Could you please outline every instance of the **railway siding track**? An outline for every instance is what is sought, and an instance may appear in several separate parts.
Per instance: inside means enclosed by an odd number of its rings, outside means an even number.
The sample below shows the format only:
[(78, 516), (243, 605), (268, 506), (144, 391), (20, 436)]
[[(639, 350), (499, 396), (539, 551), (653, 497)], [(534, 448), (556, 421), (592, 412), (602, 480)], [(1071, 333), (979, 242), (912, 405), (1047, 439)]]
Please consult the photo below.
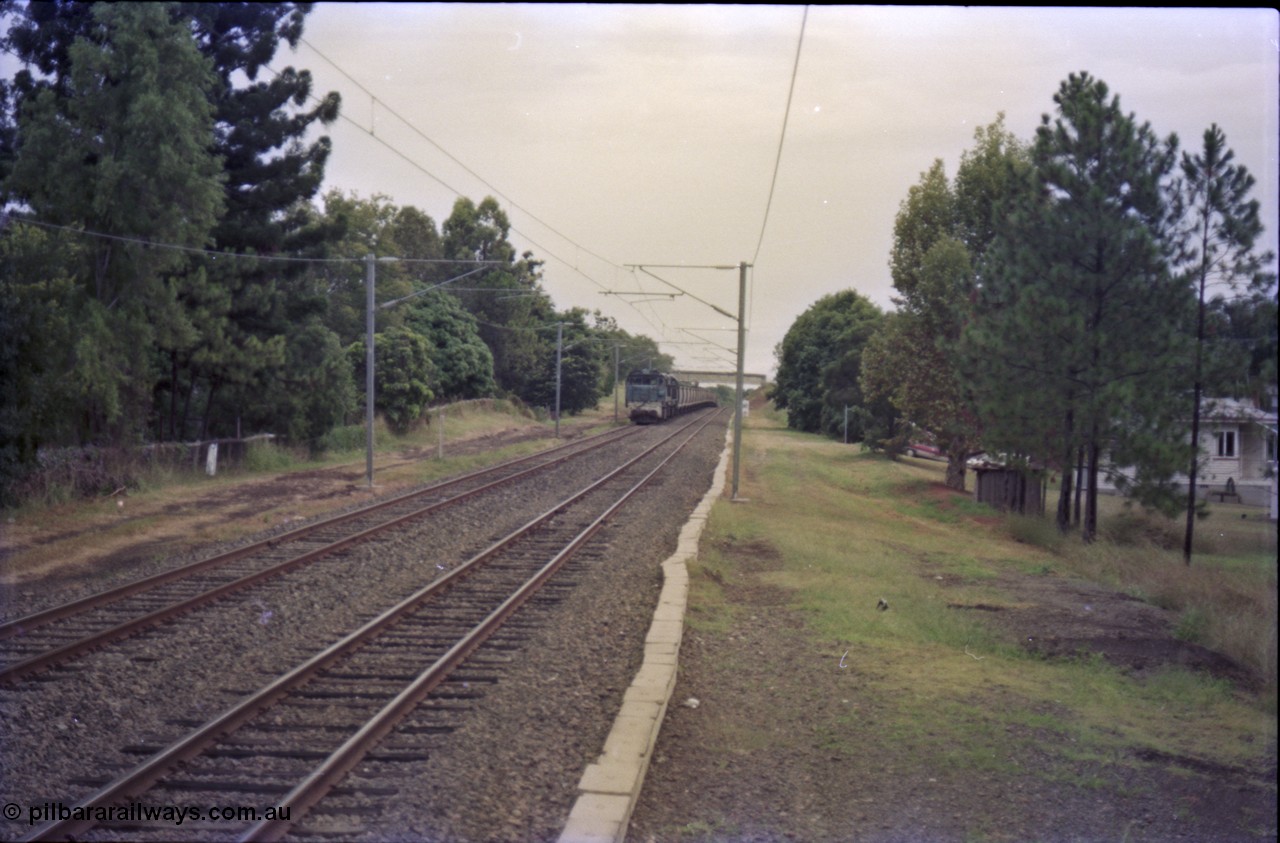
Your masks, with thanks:
[(281, 575), (415, 519), (633, 436), (635, 429), (623, 428), (457, 477), (158, 574), (0, 624), (0, 684), (11, 683), (109, 643), (148, 629), (217, 599)]
[[(144, 763), (78, 802), (80, 808), (107, 805), (147, 793), (148, 800), (173, 805), (207, 805), (228, 793), (248, 793), (290, 809), (290, 822), (264, 821), (243, 830), (241, 839), (277, 839), (364, 757), (387, 765), (420, 762), (429, 756), (433, 739), (448, 732), (479, 688), (495, 681), (505, 662), (504, 652), (518, 646), (525, 633), (516, 611), (530, 600), (558, 600), (557, 595), (535, 597), (580, 548), (696, 434), (696, 430), (658, 444), (537, 517), (181, 739), (167, 747), (133, 746), (132, 753), (152, 753)], [(181, 830), (170, 824), (154, 828), (134, 823), (96, 831), (108, 838), (123, 835), (133, 840), (151, 833), (168, 839)], [(47, 823), (26, 839), (82, 837), (93, 822)], [(414, 725), (368, 755), (405, 715), (416, 709)], [(211, 826), (188, 828), (197, 838), (209, 835)], [(698, 420), (698, 430), (712, 420), (710, 415)], [(370, 796), (365, 785), (355, 802)], [(356, 797), (339, 791), (339, 801)], [(170, 774), (181, 763), (180, 777)]]

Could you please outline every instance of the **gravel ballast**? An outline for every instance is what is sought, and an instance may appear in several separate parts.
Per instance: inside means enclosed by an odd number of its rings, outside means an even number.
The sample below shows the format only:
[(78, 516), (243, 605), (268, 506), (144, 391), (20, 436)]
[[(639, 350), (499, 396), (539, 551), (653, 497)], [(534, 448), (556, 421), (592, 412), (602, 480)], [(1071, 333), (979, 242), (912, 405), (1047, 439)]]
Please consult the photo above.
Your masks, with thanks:
[[(295, 574), (218, 602), (177, 621), (0, 692), (1, 785), (7, 801), (22, 806), (74, 801), (95, 789), (91, 779), (110, 776), (137, 759), (122, 751), (129, 744), (169, 742), (185, 733), (191, 721), (206, 719), (546, 508), (560, 489), (594, 480), (617, 455), (605, 453), (557, 470), (556, 479), (514, 486), (387, 538), (315, 564)], [(723, 441), (724, 425), (717, 422), (700, 434), (687, 454), (626, 508), (562, 574), (577, 585), (522, 609), (523, 646), (505, 653), (497, 683), (487, 683), (456, 730), (433, 743), (429, 762), (415, 765), (367, 762), (350, 775), (348, 785), (358, 790), (366, 782), (377, 796), (354, 817), (316, 812), (317, 827), (335, 824), (361, 839), (517, 840), (554, 838), (569, 809), (581, 771), (599, 749), (621, 695), (636, 667), (659, 585), (659, 562), (670, 553), (682, 522), (704, 492)], [(5, 822), (5, 837), (26, 829), (25, 812), (17, 823)], [(233, 801), (253, 805), (253, 797), (237, 796)]]

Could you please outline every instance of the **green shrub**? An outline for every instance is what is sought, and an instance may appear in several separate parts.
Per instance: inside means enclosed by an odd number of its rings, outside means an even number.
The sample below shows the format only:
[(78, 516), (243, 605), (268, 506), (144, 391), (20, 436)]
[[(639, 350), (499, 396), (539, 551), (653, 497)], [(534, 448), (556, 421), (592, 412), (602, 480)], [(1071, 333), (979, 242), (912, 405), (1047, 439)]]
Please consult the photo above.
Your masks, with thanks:
[(366, 437), (364, 424), (356, 424), (335, 427), (322, 436), (317, 444), (317, 452), (335, 452), (340, 453), (358, 451), (366, 447)]
[(1192, 643), (1203, 643), (1206, 639), (1210, 623), (1210, 614), (1198, 606), (1190, 606), (1183, 610), (1174, 629), (1175, 638)]
[(253, 442), (247, 448), (241, 466), (244, 471), (253, 472), (267, 472), (282, 471), (295, 466), (296, 458), (285, 448), (273, 442), (265, 442)]

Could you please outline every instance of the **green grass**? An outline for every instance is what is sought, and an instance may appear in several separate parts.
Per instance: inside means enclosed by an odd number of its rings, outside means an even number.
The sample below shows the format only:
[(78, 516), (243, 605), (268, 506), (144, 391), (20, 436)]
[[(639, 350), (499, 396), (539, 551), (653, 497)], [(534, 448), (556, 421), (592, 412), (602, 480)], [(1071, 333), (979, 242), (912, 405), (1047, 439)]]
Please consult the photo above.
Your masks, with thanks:
[(971, 500), (939, 490), (945, 466), (917, 461), (895, 462), (833, 442), (787, 430), (780, 414), (768, 409), (750, 415), (743, 457), (745, 504), (718, 503), (712, 510), (699, 561), (692, 566), (691, 627), (707, 634), (728, 634), (738, 617), (726, 587), (754, 582), (786, 591), (790, 609), (804, 617), (806, 633), (822, 652), (857, 652), (866, 674), (858, 690), (876, 709), (819, 725), (816, 739), (825, 752), (852, 756), (867, 749), (865, 734), (871, 727), (905, 750), (901, 755), (928, 769), (1016, 776), (1009, 759), (1022, 752), (1051, 753), (1053, 773), (1084, 787), (1113, 788), (1115, 779), (1091, 773), (1090, 765), (1119, 763), (1141, 747), (1229, 764), (1263, 765), (1275, 746), (1274, 677), (1259, 698), (1204, 674), (1171, 669), (1138, 680), (1100, 659), (1046, 660), (1030, 654), (989, 627), (977, 613), (947, 610), (947, 602), (1008, 604), (1011, 598), (999, 589), (1003, 577), (1073, 576), (1108, 585), (1180, 611), (1179, 633), (1188, 640), (1224, 647), (1232, 617), (1249, 629), (1237, 635), (1258, 652), (1242, 660), (1266, 678), (1265, 658), (1274, 663), (1275, 563), (1247, 550), (1251, 538), (1220, 543), (1231, 552), (1198, 560), (1189, 573), (1177, 554), (1144, 541), (1122, 544), (1103, 540), (1087, 547), (1043, 519), (1001, 516)]
[(238, 467), (238, 473), (277, 473), (298, 467), (304, 461), (289, 449), (272, 441), (256, 442), (248, 447), (242, 462)]

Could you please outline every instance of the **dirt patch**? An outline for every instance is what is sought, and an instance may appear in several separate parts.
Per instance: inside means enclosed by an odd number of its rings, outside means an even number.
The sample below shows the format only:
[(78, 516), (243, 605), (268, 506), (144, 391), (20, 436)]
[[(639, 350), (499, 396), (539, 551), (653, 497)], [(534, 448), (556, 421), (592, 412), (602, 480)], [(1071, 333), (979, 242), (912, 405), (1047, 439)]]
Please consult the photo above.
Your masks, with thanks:
[(738, 542), (731, 536), (726, 539), (713, 541), (713, 546), (722, 553), (732, 553), (736, 568), (748, 573), (757, 573), (782, 569), (782, 557), (777, 548), (764, 539), (752, 539)]
[(1232, 682), (1249, 691), (1257, 691), (1257, 679), (1248, 670), (1222, 654), (1174, 636), (1175, 621), (1171, 613), (1123, 593), (1050, 575), (997, 578), (988, 584), (1010, 597), (1008, 605), (948, 603), (949, 609), (979, 612), (985, 623), (998, 630), (1005, 639), (1017, 643), (1029, 651), (1048, 658), (1073, 658), (1097, 656), (1138, 676), (1170, 665), (1203, 671)]

